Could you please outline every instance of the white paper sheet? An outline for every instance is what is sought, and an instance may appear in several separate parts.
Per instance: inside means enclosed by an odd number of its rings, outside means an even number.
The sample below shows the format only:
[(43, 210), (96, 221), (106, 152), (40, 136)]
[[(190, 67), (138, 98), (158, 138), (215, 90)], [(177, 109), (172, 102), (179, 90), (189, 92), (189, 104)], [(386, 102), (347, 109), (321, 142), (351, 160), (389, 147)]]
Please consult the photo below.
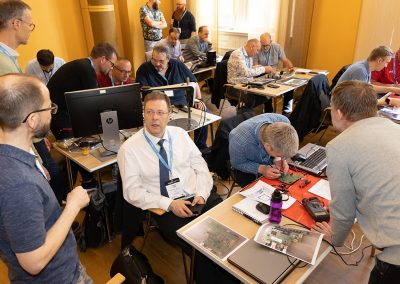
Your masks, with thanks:
[(315, 185), (309, 189), (309, 192), (324, 198), (328, 200), (331, 200), (330, 186), (328, 181), (327, 180), (321, 179)]

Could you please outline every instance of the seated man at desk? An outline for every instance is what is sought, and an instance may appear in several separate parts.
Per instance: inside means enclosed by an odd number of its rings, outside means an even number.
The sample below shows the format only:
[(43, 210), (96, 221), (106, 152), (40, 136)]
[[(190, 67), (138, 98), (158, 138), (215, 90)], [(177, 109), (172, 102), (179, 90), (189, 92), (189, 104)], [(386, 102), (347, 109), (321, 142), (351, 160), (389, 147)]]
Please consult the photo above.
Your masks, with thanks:
[[(231, 84), (238, 84), (247, 82), (255, 76), (260, 75), (264, 73), (270, 72), (270, 66), (255, 66), (253, 63), (253, 57), (257, 55), (261, 47), (260, 42), (256, 39), (251, 39), (246, 42), (245, 46), (233, 51), (230, 56), (228, 61), (227, 72), (227, 82)], [(247, 106), (251, 108), (265, 102), (270, 99), (265, 97), (248, 94), (244, 94), (244, 99)]]
[(180, 32), (178, 28), (170, 28), (168, 36), (164, 39), (161, 40), (159, 44), (162, 44), (168, 47), (170, 53), (170, 57), (173, 59), (180, 60), (178, 61), (184, 62), (185, 61), (182, 53), (182, 48), (179, 39)]
[[(144, 100), (144, 128), (128, 139), (119, 150), (117, 158), (122, 180), (124, 199), (132, 205), (125, 210), (130, 210), (131, 214), (123, 214), (130, 219), (124, 218), (122, 232), (122, 246), (129, 245), (135, 236), (144, 217), (145, 209), (159, 208), (167, 212), (161, 215), (153, 214), (161, 232), (166, 238), (182, 247), (186, 253), (190, 254), (192, 248), (177, 236), (176, 231), (194, 219), (195, 217), (190, 208), (197, 204), (204, 204), (204, 210), (208, 210), (223, 200), (216, 193), (211, 191), (213, 186), (213, 181), (205, 161), (189, 136), (182, 128), (167, 126), (171, 113), (171, 105), (168, 97), (162, 92), (155, 92), (147, 95)], [(196, 283), (228, 283), (234, 283), (233, 277), (200, 253), (196, 253), (196, 262), (195, 275)], [(190, 196), (194, 199), (190, 201), (181, 198)]]
[(183, 56), (185, 60), (185, 62), (198, 60), (199, 59), (206, 59), (206, 57), (207, 51), (211, 50), (211, 42), (208, 41), (209, 31), (208, 27), (206, 26), (200, 26), (198, 30), (198, 35), (193, 36), (189, 38), (183, 52)]
[[(284, 67), (288, 68), (289, 70), (293, 70), (293, 65), (291, 61), (287, 58), (283, 49), (278, 43), (272, 42), (272, 38), (270, 34), (266, 32), (261, 35), (260, 38), (261, 48), (257, 55), (254, 58), (254, 65), (259, 65), (268, 67), (267, 73), (275, 72), (278, 65), (279, 61), (282, 61)], [(284, 94), (283, 107), (283, 113), (288, 113), (292, 111), (293, 95), (293, 90)], [(270, 100), (269, 102), (270, 105), (265, 108), (267, 108), (266, 113), (272, 111), (272, 105)]]
[[(338, 84), (344, 81), (351, 80), (356, 80), (371, 84), (374, 90), (378, 93), (385, 93), (392, 92), (400, 95), (400, 87), (387, 85), (377, 85), (371, 82), (371, 71), (380, 71), (387, 66), (391, 59), (393, 54), (390, 48), (386, 46), (378, 46), (372, 50), (370, 54), (366, 60), (356, 62), (349, 66), (349, 67), (342, 75), (338, 80)], [(388, 104), (393, 105), (400, 106), (400, 100), (388, 98), (388, 95), (385, 95), (378, 100), (378, 105), (386, 105)]]
[(390, 86), (398, 87), (398, 85), (400, 82), (400, 47), (395, 54), (394, 58), (392, 58), (388, 65), (381, 70), (379, 71), (372, 71), (371, 74), (371, 83), (375, 85)]
[[(398, 176), (398, 170), (400, 166), (400, 150), (393, 151), (393, 142), (400, 140), (400, 126), (385, 118), (377, 117), (376, 112), (377, 107), (376, 94), (371, 85), (357, 81), (347, 81), (337, 85), (333, 92), (331, 102), (331, 111), (333, 126), (341, 133), (327, 144), (327, 151), (328, 165), (327, 170), (332, 198), (329, 204), (330, 212), (330, 225), (324, 222), (317, 224), (312, 228), (326, 235), (323, 237), (334, 246), (341, 246), (354, 225), (354, 220), (358, 220), (362, 231), (373, 246), (382, 250), (376, 257), (376, 263), (370, 275), (369, 283), (397, 283), (400, 276), (400, 235), (398, 229), (400, 225), (400, 180)], [(374, 134), (373, 139), (370, 134)]]
[(242, 187), (247, 185), (259, 177), (263, 176), (269, 179), (275, 179), (280, 177), (282, 173), (286, 174), (289, 168), (285, 158), (289, 158), (295, 155), (298, 150), (299, 142), (296, 130), (290, 124), (289, 120), (285, 116), (277, 114), (268, 113), (258, 115), (243, 122), (231, 131), (229, 135), (229, 147), (230, 161), (235, 173), (235, 181)]
[(132, 78), (130, 78), (132, 67), (131, 63), (128, 58), (118, 57), (118, 58), (112, 70), (111, 70), (106, 74), (100, 73), (102, 72), (97, 73), (97, 79), (99, 87), (104, 87), (117, 86), (129, 84), (132, 84), (133, 82)]
[[(153, 50), (151, 61), (143, 63), (138, 69), (136, 73), (136, 81), (145, 86), (155, 87), (164, 86), (182, 83), (186, 83), (189, 79), (190, 82), (196, 82), (195, 97), (196, 99), (201, 100), (201, 92), (197, 82), (197, 80), (187, 67), (182, 62), (170, 58), (169, 49), (164, 45), (156, 45)], [(207, 127), (203, 127), (200, 129), (195, 131), (195, 141), (200, 150), (207, 147), (206, 140), (207, 142)], [(181, 91), (174, 91), (174, 95), (171, 99), (171, 105), (186, 106), (187, 102), (185, 93), (182, 89)], [(195, 108), (202, 109), (204, 108), (202, 102), (198, 103), (195, 103)]]

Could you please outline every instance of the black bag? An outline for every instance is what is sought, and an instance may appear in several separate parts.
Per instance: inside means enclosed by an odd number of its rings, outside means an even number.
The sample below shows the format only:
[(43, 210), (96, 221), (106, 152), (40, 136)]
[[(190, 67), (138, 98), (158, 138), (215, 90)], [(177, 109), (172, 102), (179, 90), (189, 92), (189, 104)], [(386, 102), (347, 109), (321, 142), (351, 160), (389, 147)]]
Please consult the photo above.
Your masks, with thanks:
[(104, 244), (107, 238), (107, 233), (105, 221), (104, 208), (106, 205), (106, 199), (104, 193), (99, 190), (90, 193), (90, 202), (86, 210), (86, 214), (83, 223), (83, 227), (80, 235), (78, 241), (81, 251), (86, 251), (86, 247), (96, 248)]
[(150, 264), (146, 256), (142, 253), (137, 250), (132, 245), (128, 245), (130, 246), (125, 247), (121, 253), (117, 257), (114, 261), (111, 267), (110, 272), (110, 277), (112, 277), (118, 273), (120, 273), (127, 279), (122, 283), (129, 284), (164, 284), (163, 280), (159, 275), (154, 274)]

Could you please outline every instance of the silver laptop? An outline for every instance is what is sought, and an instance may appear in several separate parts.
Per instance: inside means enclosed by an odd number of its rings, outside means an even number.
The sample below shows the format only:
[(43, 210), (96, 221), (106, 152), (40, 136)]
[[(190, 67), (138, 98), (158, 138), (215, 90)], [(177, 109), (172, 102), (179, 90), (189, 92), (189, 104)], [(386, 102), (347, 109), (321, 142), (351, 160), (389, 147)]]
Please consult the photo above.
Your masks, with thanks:
[(311, 173), (317, 175), (321, 174), (325, 170), (327, 166), (327, 162), (326, 151), (325, 147), (310, 143), (301, 148), (297, 154), (288, 163), (293, 166)]
[[(229, 256), (227, 261), (254, 278), (258, 283), (279, 283), (301, 262), (298, 260), (290, 257), (261, 245), (250, 239), (247, 243), (242, 246), (230, 256)], [(292, 262), (291, 264), (289, 261), (289, 257)]]

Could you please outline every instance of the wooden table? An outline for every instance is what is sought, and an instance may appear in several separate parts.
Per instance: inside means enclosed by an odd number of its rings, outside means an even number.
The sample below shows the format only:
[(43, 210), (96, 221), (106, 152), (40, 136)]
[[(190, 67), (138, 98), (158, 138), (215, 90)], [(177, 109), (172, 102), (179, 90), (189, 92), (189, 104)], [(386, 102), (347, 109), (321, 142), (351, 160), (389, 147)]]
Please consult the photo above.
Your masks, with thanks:
[[(267, 86), (267, 84), (261, 87), (257, 87), (245, 84), (235, 84), (233, 88), (240, 90), (241, 92), (245, 92), (253, 94), (270, 98), (273, 100), (274, 111), (277, 112), (277, 98), (281, 96), (290, 91), (294, 90), (307, 84), (308, 81), (317, 74), (311, 74), (309, 73), (305, 74), (295, 73), (292, 78), (304, 79), (307, 80), (305, 83), (297, 86), (291, 86), (280, 83), (278, 80), (272, 84), (280, 86), (277, 88), (272, 88)], [(325, 75), (329, 74), (329, 72), (324, 72)]]
[[(259, 227), (260, 226), (238, 213), (232, 210), (232, 206), (244, 198), (244, 197), (237, 193), (224, 201), (204, 214), (200, 216), (188, 224), (177, 231), (177, 235), (193, 246), (195, 245), (188, 239), (182, 233), (201, 220), (209, 216), (233, 230), (250, 239), (253, 239)], [(332, 248), (325, 243), (322, 242), (315, 266), (307, 265), (304, 267), (295, 269), (284, 279), (282, 283), (302, 283), (330, 252)], [(206, 251), (201, 250), (201, 252), (238, 279), (244, 283), (257, 283), (256, 280), (228, 262), (227, 260), (223, 261)], [(281, 223), (282, 224), (293, 224), (294, 222), (287, 218), (283, 217)]]

